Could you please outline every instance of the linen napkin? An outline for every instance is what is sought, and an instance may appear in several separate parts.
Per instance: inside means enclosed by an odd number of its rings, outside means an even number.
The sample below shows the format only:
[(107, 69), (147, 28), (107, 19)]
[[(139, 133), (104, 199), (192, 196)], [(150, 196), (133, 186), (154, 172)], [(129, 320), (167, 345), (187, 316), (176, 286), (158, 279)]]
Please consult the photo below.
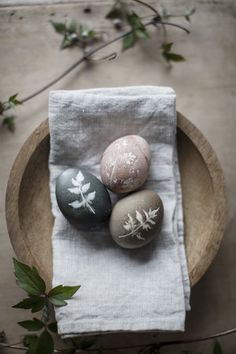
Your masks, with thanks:
[[(159, 330), (184, 331), (186, 309), (189, 310), (190, 289), (185, 252), (181, 186), (176, 149), (176, 96), (174, 90), (167, 87), (145, 86), (129, 87), (106, 88), (70, 91), (51, 91), (49, 97), (50, 154), (49, 159), (51, 204), (55, 219), (52, 238), (53, 248), (53, 287), (59, 284), (74, 285), (81, 285), (80, 289), (69, 302), (67, 306), (55, 309), (59, 332), (63, 337), (110, 332)], [(102, 153), (111, 142), (118, 138), (130, 134), (136, 134), (145, 138), (150, 145), (152, 155), (149, 176), (143, 188), (154, 190), (161, 196), (164, 206), (164, 217), (161, 234), (149, 244), (140, 249), (130, 250), (120, 248), (110, 237), (108, 227), (98, 228), (92, 231), (75, 229), (64, 217), (58, 208), (55, 196), (55, 180), (62, 171), (71, 166), (84, 167), (99, 178), (99, 167)], [(113, 204), (118, 197), (111, 193)]]

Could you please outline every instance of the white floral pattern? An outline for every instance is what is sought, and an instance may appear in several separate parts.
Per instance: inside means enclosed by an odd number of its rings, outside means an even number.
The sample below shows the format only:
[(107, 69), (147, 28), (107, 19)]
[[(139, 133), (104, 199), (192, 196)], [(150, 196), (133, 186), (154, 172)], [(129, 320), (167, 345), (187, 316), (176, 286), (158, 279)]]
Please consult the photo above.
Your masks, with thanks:
[(126, 152), (125, 154), (124, 152), (124, 157), (126, 162), (128, 165), (132, 165), (136, 159), (137, 158), (136, 155), (135, 155), (131, 152)]
[(95, 210), (92, 206), (94, 198), (95, 200), (96, 191), (94, 191), (87, 193), (89, 191), (90, 187), (90, 182), (88, 183), (83, 184), (84, 179), (84, 175), (80, 170), (74, 179), (73, 177), (72, 179), (72, 183), (74, 187), (72, 188), (68, 188), (69, 191), (74, 194), (78, 195), (81, 198), (67, 204), (69, 204), (69, 205), (76, 209), (83, 207), (88, 209), (91, 213), (95, 214)]
[(136, 215), (134, 219), (130, 214), (128, 214), (128, 218), (126, 222), (124, 223), (123, 227), (128, 233), (121, 235), (117, 236), (120, 238), (125, 238), (131, 236), (131, 237), (135, 237), (140, 240), (145, 240), (145, 239), (142, 235), (141, 230), (143, 230), (147, 231), (151, 229), (152, 229), (152, 225), (154, 225), (157, 223), (153, 220), (157, 217), (160, 207), (156, 209), (151, 210), (153, 209), (150, 208), (147, 213), (147, 211), (143, 209), (143, 215), (138, 211), (136, 209)]

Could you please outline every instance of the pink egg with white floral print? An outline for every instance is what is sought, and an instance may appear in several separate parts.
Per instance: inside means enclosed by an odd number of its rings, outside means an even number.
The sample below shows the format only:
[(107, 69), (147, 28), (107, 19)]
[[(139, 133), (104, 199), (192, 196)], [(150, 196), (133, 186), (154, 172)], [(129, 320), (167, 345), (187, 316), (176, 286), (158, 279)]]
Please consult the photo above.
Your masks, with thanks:
[(146, 140), (140, 136), (136, 135), (129, 135), (120, 138), (111, 143), (104, 152), (102, 157), (100, 169), (102, 181), (107, 188), (116, 193), (127, 193), (136, 190), (142, 186), (147, 178), (150, 166), (151, 156), (150, 148)]

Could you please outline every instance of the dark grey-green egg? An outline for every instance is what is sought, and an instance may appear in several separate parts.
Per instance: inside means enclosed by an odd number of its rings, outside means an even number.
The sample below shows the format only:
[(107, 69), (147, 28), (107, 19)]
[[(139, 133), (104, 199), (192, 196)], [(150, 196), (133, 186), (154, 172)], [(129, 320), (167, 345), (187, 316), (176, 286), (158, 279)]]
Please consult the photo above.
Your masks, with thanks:
[(111, 203), (110, 196), (104, 185), (93, 175), (84, 169), (82, 168), (69, 168), (59, 175), (56, 181), (56, 197), (58, 205), (63, 215), (72, 223), (78, 225), (94, 225), (106, 221), (110, 215), (111, 211)]
[(118, 245), (124, 248), (132, 249), (139, 248), (147, 244), (157, 237), (161, 228), (164, 212), (163, 204), (161, 199), (154, 191), (148, 190), (143, 190), (131, 194), (118, 201), (114, 207), (110, 219), (110, 232), (113, 239)]

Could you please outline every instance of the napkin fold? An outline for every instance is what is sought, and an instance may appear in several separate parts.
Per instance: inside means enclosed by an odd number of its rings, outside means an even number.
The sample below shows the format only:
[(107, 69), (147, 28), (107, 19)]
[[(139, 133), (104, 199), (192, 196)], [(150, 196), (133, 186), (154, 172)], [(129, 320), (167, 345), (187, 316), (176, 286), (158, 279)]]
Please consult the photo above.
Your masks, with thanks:
[[(184, 244), (184, 233), (181, 186), (176, 147), (176, 96), (174, 90), (167, 87), (146, 86), (106, 88), (70, 91), (51, 91), (49, 97), (50, 154), (49, 158), (50, 186), (52, 209), (55, 219), (52, 238), (53, 248), (53, 286), (60, 284), (82, 286), (65, 307), (54, 308), (59, 332), (63, 337), (110, 332), (159, 330), (176, 331), (184, 331), (186, 309), (190, 309), (189, 302), (190, 288)], [(108, 227), (99, 228), (95, 231), (75, 229), (64, 217), (58, 208), (55, 196), (55, 180), (62, 171), (71, 166), (84, 167), (99, 178), (99, 167), (102, 153), (111, 142), (118, 138), (130, 134), (136, 134), (145, 138), (150, 145), (152, 157), (149, 175), (143, 188), (152, 189), (162, 197), (165, 212), (161, 234), (145, 247), (134, 250), (125, 250), (116, 245), (109, 235)], [(111, 193), (113, 204), (118, 197)]]

